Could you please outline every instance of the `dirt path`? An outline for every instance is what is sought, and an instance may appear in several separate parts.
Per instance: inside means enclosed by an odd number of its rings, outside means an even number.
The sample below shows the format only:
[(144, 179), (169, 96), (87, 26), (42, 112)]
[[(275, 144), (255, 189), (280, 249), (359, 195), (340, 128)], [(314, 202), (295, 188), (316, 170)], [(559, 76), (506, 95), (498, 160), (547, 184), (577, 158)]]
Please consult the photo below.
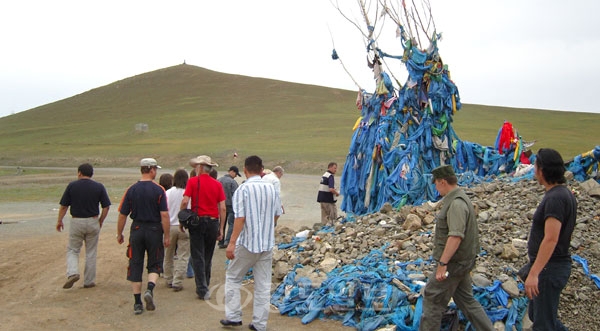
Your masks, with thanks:
[[(59, 233), (54, 229), (58, 203), (0, 203), (0, 220), (4, 221), (0, 226), (0, 288), (3, 298), (0, 302), (0, 324), (4, 330), (71, 330), (75, 329), (94, 330), (167, 330), (223, 330), (218, 321), (224, 316), (222, 297), (226, 257), (223, 250), (217, 248), (213, 261), (212, 287), (214, 293), (208, 303), (196, 299), (193, 279), (185, 279), (183, 292), (174, 292), (167, 288), (162, 279), (155, 290), (156, 312), (145, 312), (140, 316), (133, 315), (133, 299), (129, 282), (125, 280), (127, 263), (124, 246), (117, 244), (115, 239), (118, 198), (111, 197), (113, 205), (100, 236), (97, 265), (97, 287), (85, 290), (81, 280), (70, 290), (61, 289), (65, 279), (65, 257), (68, 232)], [(297, 229), (302, 225), (309, 226), (318, 221), (320, 212), (315, 200), (318, 177), (286, 174), (282, 179), (282, 192), (286, 213), (280, 220), (281, 224)], [(274, 309), (270, 315), (268, 330), (312, 330), (349, 329), (334, 321), (316, 321), (304, 326), (298, 318), (282, 316)], [(244, 326), (231, 329), (246, 330), (252, 315), (252, 301), (247, 294), (252, 292), (253, 287), (250, 283), (244, 287), (242, 299), (245, 303), (243, 320)], [(83, 272), (83, 248), (79, 268)], [(126, 174), (136, 179), (137, 174)]]

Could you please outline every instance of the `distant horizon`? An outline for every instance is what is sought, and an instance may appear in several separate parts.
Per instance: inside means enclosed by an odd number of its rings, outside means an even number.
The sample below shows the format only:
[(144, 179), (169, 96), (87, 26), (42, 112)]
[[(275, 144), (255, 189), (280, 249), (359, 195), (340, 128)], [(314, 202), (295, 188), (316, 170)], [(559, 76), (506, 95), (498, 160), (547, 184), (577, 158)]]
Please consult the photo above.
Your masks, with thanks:
[[(201, 68), (225, 74), (236, 75), (259, 78), (269, 79), (286, 82), (293, 83), (316, 86), (327, 88), (339, 89), (349, 91), (356, 91), (356, 89), (340, 88), (340, 87), (320, 85), (311, 83), (286, 81), (281, 79), (246, 75), (234, 73), (230, 73), (212, 69), (190, 63), (186, 61), (177, 64), (134, 74), (128, 77), (123, 77), (101, 85), (91, 87), (81, 91), (72, 93), (74, 94), (66, 96), (33, 106), (29, 108), (7, 114), (0, 113), (0, 118), (1, 118), (27, 111), (66, 99), (70, 98), (97, 88), (112, 84), (119, 81), (150, 72), (184, 64)], [(533, 109), (545, 111), (575, 112), (580, 113), (588, 113), (593, 114), (600, 113), (600, 108), (598, 112), (573, 110), (557, 109), (549, 109), (530, 107), (526, 107), (503, 105), (489, 104), (465, 102), (461, 94), (461, 103), (466, 104), (497, 107), (524, 109)], [(460, 94), (460, 86), (459, 89)]]

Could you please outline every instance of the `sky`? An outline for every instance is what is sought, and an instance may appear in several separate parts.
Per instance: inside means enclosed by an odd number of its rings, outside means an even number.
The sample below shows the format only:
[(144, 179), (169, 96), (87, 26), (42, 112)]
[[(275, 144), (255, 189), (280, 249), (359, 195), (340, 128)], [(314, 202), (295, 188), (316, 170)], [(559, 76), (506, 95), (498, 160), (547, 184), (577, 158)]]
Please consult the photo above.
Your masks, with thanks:
[[(16, 113), (66, 98), (136, 75), (184, 63), (221, 72), (353, 90), (362, 88), (372, 92), (375, 87), (372, 71), (366, 65), (366, 52), (361, 32), (337, 11), (330, 0), (316, 0), (142, 1), (114, 1), (21, 0), (1, 2), (0, 9), (1, 52), (0, 57), (0, 117)], [(555, 0), (430, 0), (435, 26), (443, 38), (438, 44), (441, 57), (449, 67), (463, 103), (600, 113), (596, 96), (600, 90), (600, 21), (596, 16), (600, 9), (600, 0), (559, 1)], [(395, 25), (388, 19), (378, 36), (378, 47), (390, 54), (401, 54), (400, 42), (395, 36)], [(339, 0), (346, 17), (365, 28), (356, 1)], [(389, 69), (400, 82), (404, 83), (408, 77), (401, 61), (388, 60)], [(332, 60), (331, 55), (334, 46), (342, 61)]]

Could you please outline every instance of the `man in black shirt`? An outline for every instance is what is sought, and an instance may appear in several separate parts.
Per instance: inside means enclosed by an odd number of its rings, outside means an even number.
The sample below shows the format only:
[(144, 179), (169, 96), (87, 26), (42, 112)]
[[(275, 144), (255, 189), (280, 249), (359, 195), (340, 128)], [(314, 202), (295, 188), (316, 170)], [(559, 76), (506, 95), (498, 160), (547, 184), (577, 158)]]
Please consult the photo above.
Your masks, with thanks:
[(577, 201), (568, 187), (564, 185), (566, 181), (564, 175), (565, 169), (564, 162), (560, 154), (552, 149), (540, 149), (535, 160), (535, 176), (538, 181), (545, 188), (545, 193), (533, 216), (533, 221), (528, 242), (528, 254), (531, 267), (528, 275), (525, 280), (525, 293), (530, 300), (528, 316), (533, 323), (532, 329), (549, 331), (556, 330), (567, 330), (557, 318), (558, 305), (561, 291), (567, 284), (571, 271), (571, 257), (569, 251), (571, 237), (575, 226), (577, 213)]
[(170, 243), (170, 223), (166, 193), (162, 186), (153, 181), (156, 177), (158, 165), (155, 159), (149, 158), (143, 158), (140, 163), (142, 176), (141, 180), (129, 187), (122, 199), (119, 208), (117, 231), (117, 242), (121, 245), (124, 241), (123, 232), (128, 214), (133, 221), (130, 228), (129, 244), (127, 254), (129, 261), (127, 280), (131, 281), (134, 298), (134, 311), (136, 315), (143, 313), (143, 306), (141, 300), (142, 277), (144, 264), (144, 258), (147, 251), (148, 288), (144, 294), (144, 300), (146, 304), (146, 309), (150, 311), (155, 310), (153, 291), (159, 276), (163, 271), (164, 247), (168, 247)]
[[(85, 162), (78, 167), (78, 179), (68, 184), (61, 198), (56, 228), (59, 233), (64, 229), (63, 219), (70, 205), (70, 213), (72, 217), (69, 230), (69, 240), (67, 248), (67, 280), (63, 287), (67, 289), (72, 287), (74, 283), (80, 279), (78, 264), (80, 250), (84, 242), (86, 247), (86, 260), (84, 272), (84, 288), (95, 287), (97, 246), (100, 230), (109, 210), (111, 203), (105, 188), (102, 184), (90, 179), (93, 175), (93, 166)], [(99, 203), (102, 207), (101, 214), (99, 210)]]

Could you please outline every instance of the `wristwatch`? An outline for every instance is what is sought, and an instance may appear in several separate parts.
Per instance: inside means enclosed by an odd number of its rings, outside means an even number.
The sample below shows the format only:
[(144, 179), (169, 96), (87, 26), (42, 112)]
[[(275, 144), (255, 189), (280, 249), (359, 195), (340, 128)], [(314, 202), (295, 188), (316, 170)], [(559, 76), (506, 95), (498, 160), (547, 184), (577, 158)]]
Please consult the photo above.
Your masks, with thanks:
[(447, 263), (445, 263), (441, 261), (440, 261), (437, 263), (441, 266), (447, 266)]

